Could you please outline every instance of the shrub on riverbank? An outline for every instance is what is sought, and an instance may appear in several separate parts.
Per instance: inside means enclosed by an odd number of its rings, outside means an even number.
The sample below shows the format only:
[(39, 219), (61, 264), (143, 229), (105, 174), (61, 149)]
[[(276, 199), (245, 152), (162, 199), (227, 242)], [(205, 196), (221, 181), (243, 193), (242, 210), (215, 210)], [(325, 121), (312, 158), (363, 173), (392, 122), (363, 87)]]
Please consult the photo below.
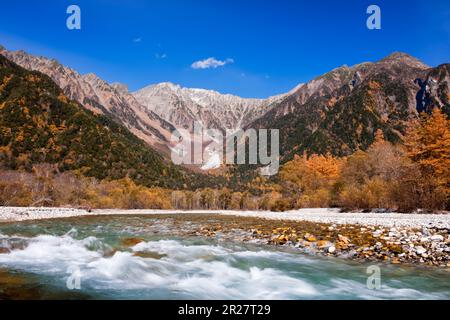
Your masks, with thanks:
[(113, 181), (99, 181), (93, 178), (88, 178), (73, 172), (60, 173), (54, 165), (38, 165), (33, 167), (32, 173), (13, 171), (0, 171), (0, 205), (7, 206), (39, 206), (62, 207), (68, 206), (75, 207), (98, 208), (139, 209), (171, 209), (170, 191), (162, 188), (148, 188), (136, 185), (132, 180), (127, 178)]

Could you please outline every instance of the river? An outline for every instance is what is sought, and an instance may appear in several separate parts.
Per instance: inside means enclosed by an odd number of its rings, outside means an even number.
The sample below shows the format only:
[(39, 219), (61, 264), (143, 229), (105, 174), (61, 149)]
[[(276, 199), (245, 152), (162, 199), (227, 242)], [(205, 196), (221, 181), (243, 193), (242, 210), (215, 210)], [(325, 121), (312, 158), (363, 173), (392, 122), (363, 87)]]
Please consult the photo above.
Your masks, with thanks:
[(374, 265), (341, 259), (311, 256), (300, 253), (293, 248), (284, 248), (217, 237), (212, 239), (197, 236), (192, 232), (199, 223), (186, 216), (181, 223), (175, 224), (172, 217), (126, 216), (75, 218), (0, 224), (0, 298), (29, 299), (450, 299), (450, 273), (446, 270), (431, 268), (379, 264), (381, 288), (372, 289), (367, 286), (368, 268)]

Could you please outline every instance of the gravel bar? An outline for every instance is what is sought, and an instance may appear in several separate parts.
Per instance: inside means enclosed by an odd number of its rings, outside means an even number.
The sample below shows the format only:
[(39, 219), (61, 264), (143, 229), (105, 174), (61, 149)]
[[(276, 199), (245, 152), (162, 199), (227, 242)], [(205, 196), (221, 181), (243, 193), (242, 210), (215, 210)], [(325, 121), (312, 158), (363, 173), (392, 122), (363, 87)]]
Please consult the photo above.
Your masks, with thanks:
[(365, 225), (388, 227), (419, 228), (443, 228), (450, 229), (450, 214), (423, 214), (411, 213), (407, 214), (399, 213), (363, 213), (357, 212), (345, 213), (339, 212), (339, 209), (304, 209), (285, 212), (250, 211), (202, 210), (189, 211), (171, 210), (94, 210), (91, 212), (82, 209), (62, 208), (36, 208), (0, 207), (0, 221), (7, 222), (71, 217), (84, 216), (115, 215), (144, 215), (167, 214), (215, 214), (261, 218), (271, 220), (306, 221), (321, 223), (338, 224)]

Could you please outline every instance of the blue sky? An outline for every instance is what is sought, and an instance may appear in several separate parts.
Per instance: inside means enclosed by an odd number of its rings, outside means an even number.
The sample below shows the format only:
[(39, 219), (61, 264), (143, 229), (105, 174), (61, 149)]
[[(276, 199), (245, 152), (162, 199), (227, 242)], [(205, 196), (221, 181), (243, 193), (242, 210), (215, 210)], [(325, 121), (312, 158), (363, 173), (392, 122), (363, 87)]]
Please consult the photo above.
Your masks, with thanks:
[[(107, 81), (127, 83), (132, 91), (153, 83), (168, 81), (190, 87), (206, 88), (247, 97), (265, 97), (287, 91), (299, 83), (307, 81), (340, 65), (378, 60), (395, 51), (403, 51), (413, 55), (432, 66), (450, 61), (450, 2), (446, 0), (395, 0), (302, 1), (298, 0), (166, 0), (162, 1), (126, 0), (38, 0), (32, 1), (3, 1), (0, 12), (0, 43), (11, 50), (22, 49), (34, 54), (52, 57), (82, 73), (94, 72)], [(82, 13), (82, 30), (70, 31), (66, 28), (66, 8), (73, 3), (79, 5)], [(366, 8), (373, 3), (379, 5), (382, 12), (382, 30), (368, 30)], [(226, 64), (217, 68), (193, 69), (192, 63), (214, 57)]]

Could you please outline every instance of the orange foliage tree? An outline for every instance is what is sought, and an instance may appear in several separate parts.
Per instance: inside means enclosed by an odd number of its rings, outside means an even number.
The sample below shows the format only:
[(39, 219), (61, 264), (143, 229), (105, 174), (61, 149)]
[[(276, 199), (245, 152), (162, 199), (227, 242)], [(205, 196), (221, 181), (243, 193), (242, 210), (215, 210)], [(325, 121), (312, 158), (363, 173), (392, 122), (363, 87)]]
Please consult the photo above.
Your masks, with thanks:
[(303, 156), (295, 156), (294, 160), (287, 163), (280, 172), (280, 177), (284, 187), (294, 194), (297, 199), (297, 207), (326, 207), (331, 205), (333, 200), (333, 187), (340, 175), (341, 167), (343, 161), (330, 155), (318, 155), (314, 154), (308, 157), (305, 153)]
[(450, 120), (436, 107), (431, 116), (423, 114), (420, 119), (412, 122), (409, 127), (404, 141), (407, 151), (408, 157), (413, 161), (418, 164), (422, 173), (426, 178), (434, 180), (436, 187), (435, 193), (443, 193), (447, 201), (450, 196)]

